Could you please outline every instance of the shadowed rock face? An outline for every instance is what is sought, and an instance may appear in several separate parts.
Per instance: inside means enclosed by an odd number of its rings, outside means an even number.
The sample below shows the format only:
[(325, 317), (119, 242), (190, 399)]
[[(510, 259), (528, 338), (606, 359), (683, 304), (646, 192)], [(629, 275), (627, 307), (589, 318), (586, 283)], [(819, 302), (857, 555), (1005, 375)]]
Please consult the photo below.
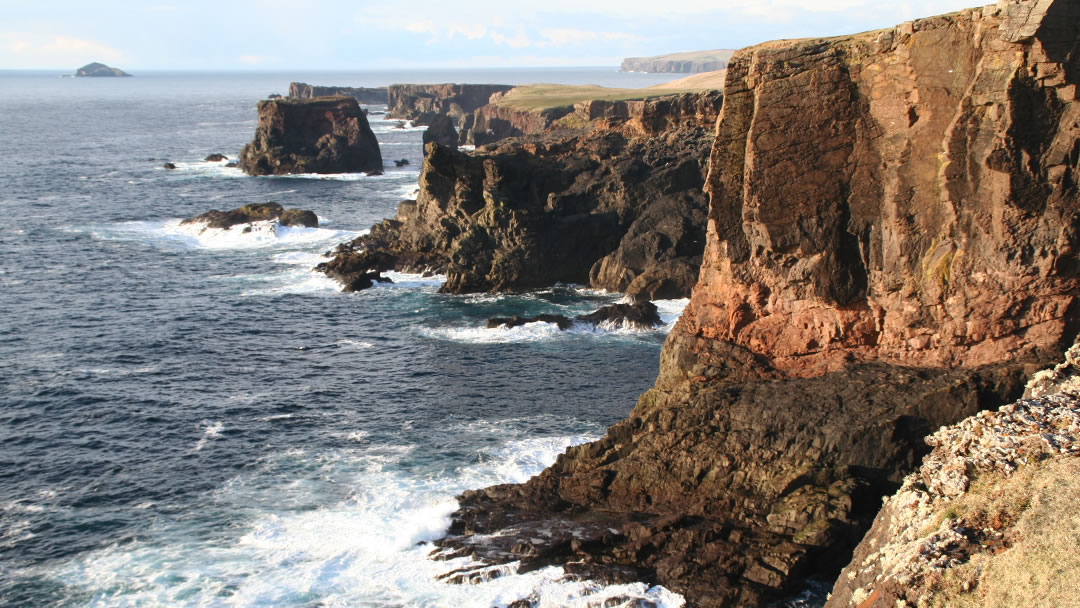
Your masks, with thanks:
[(1080, 150), (1080, 105), (1076, 101), (1080, 8), (1074, 3), (1031, 0), (971, 10), (845, 38), (769, 43), (741, 50), (731, 60), (705, 188), (710, 196), (707, 246), (690, 303), (663, 348), (659, 378), (630, 414), (600, 441), (569, 449), (551, 468), (527, 483), (465, 493), (444, 549), (494, 562), (521, 560), (526, 569), (558, 562), (580, 576), (656, 581), (686, 595), (692, 606), (753, 606), (802, 587), (805, 575), (835, 576), (889, 493), (928, 450), (921, 439), (939, 426), (1019, 397), (1026, 376), (1058, 357), (1076, 331), (1080, 226), (1076, 173)]
[(688, 124), (648, 138), (606, 123), (590, 132), (561, 132), (506, 141), (468, 153), (429, 144), (420, 178), (420, 193), (416, 201), (402, 202), (396, 218), (374, 226), (369, 234), (339, 248), (336, 259), (323, 269), (348, 285), (350, 273), (378, 270), (435, 271), (448, 275), (442, 291), (454, 293), (518, 290), (547, 286), (560, 282), (583, 283), (647, 298), (687, 297), (695, 279), (703, 245), (706, 200), (703, 194), (704, 163), (713, 142), (706, 115), (697, 125)]
[(442, 84), (430, 85), (398, 84), (388, 87), (388, 109), (390, 117), (409, 120), (418, 125), (427, 125), (436, 115), (445, 115), (456, 119), (486, 104), (493, 93), (508, 91), (513, 86), (507, 85), (483, 84)]
[(306, 83), (292, 82), (289, 88), (288, 97), (306, 99), (330, 96), (346, 96), (355, 98), (360, 104), (367, 104), (382, 105), (387, 104), (387, 88), (344, 87), (311, 85)]
[(244, 146), (240, 156), (239, 167), (246, 173), (253, 175), (304, 173), (336, 173), (355, 172), (382, 173), (382, 160), (379, 145), (357, 101), (350, 97), (328, 97), (308, 100), (294, 99), (274, 99), (260, 101), (258, 105), (258, 120), (254, 140)]

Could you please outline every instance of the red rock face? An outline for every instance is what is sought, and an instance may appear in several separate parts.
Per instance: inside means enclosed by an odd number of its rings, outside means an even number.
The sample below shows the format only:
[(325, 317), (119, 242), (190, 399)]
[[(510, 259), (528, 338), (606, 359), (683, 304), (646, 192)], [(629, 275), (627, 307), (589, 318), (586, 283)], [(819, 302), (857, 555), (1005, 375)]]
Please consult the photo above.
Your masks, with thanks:
[(349, 97), (325, 97), (308, 100), (294, 99), (261, 100), (258, 105), (259, 116), (254, 140), (242, 149), (239, 165), (247, 174), (258, 175), (301, 173), (335, 173), (358, 172), (378, 173), (382, 171), (382, 158), (377, 141), (356, 99)]
[[(705, 262), (691, 302), (668, 347), (682, 352), (668, 359), (698, 358), (697, 374), (710, 375), (708, 355), (698, 340), (727, 342), (759, 355), (784, 375), (809, 376), (840, 368), (854, 360), (953, 368), (1006, 361), (1063, 344), (1076, 332), (1078, 211), (1076, 174), (1080, 137), (1076, 63), (1063, 63), (1076, 35), (1076, 4), (1053, 2), (1043, 20), (1030, 14), (1030, 2), (971, 10), (843, 39), (772, 43), (741, 50), (732, 58), (707, 188), (712, 199)], [(663, 374), (676, 377), (688, 371), (667, 365)]]

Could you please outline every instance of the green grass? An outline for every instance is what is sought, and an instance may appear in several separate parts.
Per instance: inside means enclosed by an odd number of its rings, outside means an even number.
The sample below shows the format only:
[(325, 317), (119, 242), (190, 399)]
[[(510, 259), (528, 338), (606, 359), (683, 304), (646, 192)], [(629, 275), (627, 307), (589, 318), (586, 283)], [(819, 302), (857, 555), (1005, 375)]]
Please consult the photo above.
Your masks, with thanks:
[(687, 92), (694, 92), (698, 89), (675, 90), (627, 89), (603, 87), (594, 85), (581, 85), (577, 86), (550, 84), (537, 84), (515, 87), (495, 103), (499, 106), (534, 111), (570, 106), (582, 102), (594, 100), (613, 101), (627, 101), (666, 96)]

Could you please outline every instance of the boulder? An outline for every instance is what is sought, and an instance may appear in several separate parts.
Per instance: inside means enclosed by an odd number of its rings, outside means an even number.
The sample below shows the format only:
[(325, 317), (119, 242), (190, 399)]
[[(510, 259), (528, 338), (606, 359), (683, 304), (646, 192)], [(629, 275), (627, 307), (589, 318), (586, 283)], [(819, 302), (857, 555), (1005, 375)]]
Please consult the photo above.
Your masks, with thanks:
[(163, 164), (163, 168), (169, 170), (173, 170), (177, 169), (177, 167), (174, 163), (170, 162), (167, 162)]
[(204, 160), (207, 162), (216, 162), (227, 161), (228, 157), (222, 154), (218, 153), (214, 153), (207, 156)]
[(337, 173), (360, 172), (377, 174), (382, 172), (382, 158), (378, 143), (355, 98), (341, 96), (306, 100), (293, 98), (260, 101), (258, 105), (258, 123), (253, 141), (245, 145), (240, 156), (239, 167), (251, 175), (276, 175), (296, 173)]

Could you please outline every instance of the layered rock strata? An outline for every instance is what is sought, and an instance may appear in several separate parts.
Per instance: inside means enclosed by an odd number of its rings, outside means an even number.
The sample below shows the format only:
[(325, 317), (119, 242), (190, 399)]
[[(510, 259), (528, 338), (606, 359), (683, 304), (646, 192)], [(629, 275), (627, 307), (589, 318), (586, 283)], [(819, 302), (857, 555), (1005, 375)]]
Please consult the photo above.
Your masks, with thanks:
[(310, 99), (273, 99), (260, 101), (258, 105), (258, 121), (253, 142), (245, 145), (239, 158), (239, 168), (251, 175), (273, 175), (300, 173), (340, 173), (353, 172), (382, 173), (382, 159), (379, 145), (362, 109), (354, 98), (339, 96)]
[(288, 97), (304, 99), (332, 96), (346, 96), (355, 98), (359, 103), (367, 105), (384, 105), (388, 103), (388, 93), (386, 87), (371, 88), (361, 87), (320, 86), (297, 82), (290, 82)]
[(553, 467), (527, 483), (463, 494), (450, 536), (439, 543), (448, 554), (472, 553), (490, 564), (520, 561), (524, 570), (556, 562), (581, 576), (661, 582), (700, 606), (753, 606), (800, 588), (805, 576), (835, 576), (880, 507), (880, 496), (893, 490), (928, 450), (921, 439), (933, 429), (1018, 397), (1027, 376), (1059, 356), (1077, 329), (1079, 211), (1076, 176), (1080, 149), (1080, 104), (1076, 104), (1080, 7), (1071, 1), (1018, 1), (906, 23), (895, 28), (841, 38), (768, 43), (738, 51), (731, 60), (705, 188), (710, 196), (706, 250), (690, 303), (663, 348), (659, 378), (630, 414), (600, 441), (569, 449)]
[(429, 85), (407, 84), (397, 84), (388, 86), (388, 108), (390, 117), (409, 120), (418, 125), (427, 125), (436, 115), (444, 115), (457, 119), (488, 103), (490, 97), (496, 93), (508, 91), (513, 86), (492, 84), (448, 84)]
[(622, 129), (607, 123), (591, 130), (573, 130), (509, 140), (468, 153), (429, 144), (420, 178), (418, 200), (402, 202), (396, 218), (374, 226), (369, 234), (339, 248), (335, 259), (323, 268), (330, 275), (350, 285), (350, 275), (378, 270), (435, 271), (448, 275), (442, 290), (454, 293), (517, 290), (574, 282), (648, 298), (685, 297), (694, 283), (703, 247), (706, 200), (701, 190), (712, 137), (709, 127), (718, 113), (719, 96), (711, 93), (712, 105), (704, 104), (695, 121), (686, 116), (676, 127), (645, 138), (629, 127)]

